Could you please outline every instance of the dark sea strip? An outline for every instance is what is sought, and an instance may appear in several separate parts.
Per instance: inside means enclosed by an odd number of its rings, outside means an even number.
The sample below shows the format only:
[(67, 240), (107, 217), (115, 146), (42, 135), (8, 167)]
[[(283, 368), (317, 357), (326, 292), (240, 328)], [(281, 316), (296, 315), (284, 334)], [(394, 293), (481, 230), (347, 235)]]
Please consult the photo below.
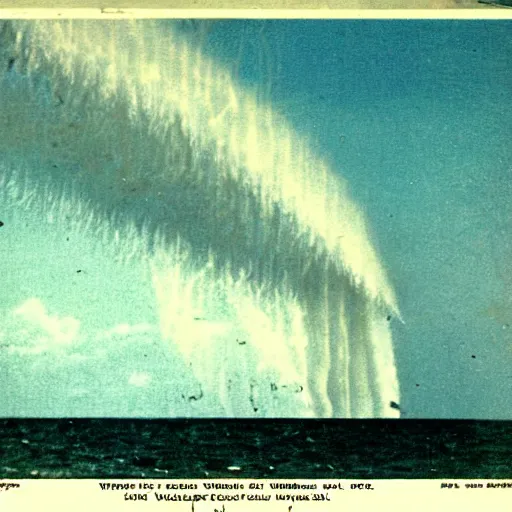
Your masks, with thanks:
[(207, 479), (211, 478), (326, 479), (439, 479), (455, 478), (502, 479), (512, 478), (512, 421), (434, 420), (323, 420), (173, 419), (64, 419), (0, 419), (0, 478), (177, 478)]

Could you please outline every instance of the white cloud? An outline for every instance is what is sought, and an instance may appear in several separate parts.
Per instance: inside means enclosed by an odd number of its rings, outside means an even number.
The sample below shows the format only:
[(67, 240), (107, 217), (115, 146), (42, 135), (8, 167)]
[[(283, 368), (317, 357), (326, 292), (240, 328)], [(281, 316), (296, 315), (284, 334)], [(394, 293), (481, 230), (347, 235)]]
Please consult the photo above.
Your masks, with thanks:
[(79, 338), (80, 321), (71, 316), (61, 317), (54, 315), (50, 315), (42, 301), (37, 298), (29, 298), (3, 319), (5, 331), (0, 332), (0, 339), (8, 340), (9, 351), (24, 354), (36, 354), (67, 347)]
[[(66, 354), (70, 360), (80, 363), (92, 357), (105, 357), (109, 352), (104, 343), (111, 340), (142, 343), (148, 343), (160, 340), (160, 332), (158, 326), (145, 323), (132, 324), (121, 323), (106, 329), (84, 332), (78, 319), (71, 316), (61, 316), (49, 313), (47, 307), (41, 299), (33, 297), (26, 300), (10, 311), (0, 311), (0, 344), (12, 353), (34, 355), (59, 350), (66, 350)], [(73, 351), (72, 347), (77, 348), (88, 341), (93, 343), (87, 353)]]
[(79, 388), (72, 389), (69, 393), (71, 397), (78, 398), (85, 397), (89, 395), (90, 395), (90, 391), (88, 389), (81, 387), (77, 387)]
[(112, 337), (128, 337), (132, 335), (139, 334), (153, 333), (157, 332), (156, 330), (156, 326), (144, 323), (138, 324), (119, 324), (105, 331), (100, 332), (99, 337), (111, 338)]
[(138, 387), (148, 387), (150, 383), (151, 379), (151, 377), (148, 373), (144, 372), (135, 372), (130, 375), (128, 382), (129, 384)]
[(70, 344), (76, 339), (80, 326), (80, 321), (70, 316), (60, 318), (57, 316), (52, 316), (48, 314), (44, 305), (38, 298), (30, 298), (14, 311), (14, 314), (23, 320), (29, 325), (39, 330), (46, 335), (49, 341), (59, 344)]

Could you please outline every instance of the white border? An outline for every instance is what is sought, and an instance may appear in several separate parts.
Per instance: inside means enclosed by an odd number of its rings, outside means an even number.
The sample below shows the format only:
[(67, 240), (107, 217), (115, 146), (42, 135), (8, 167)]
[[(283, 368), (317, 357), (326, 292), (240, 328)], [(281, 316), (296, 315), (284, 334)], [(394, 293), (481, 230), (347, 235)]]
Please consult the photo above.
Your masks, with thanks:
[(49, 9), (32, 8), (20, 9), (0, 9), (0, 19), (59, 19), (63, 18), (90, 19), (124, 19), (131, 18), (154, 19), (170, 18), (179, 19), (203, 18), (212, 19), (462, 19), (480, 19), (484, 20), (501, 19), (512, 19), (512, 9), (490, 7), (481, 9), (402, 9), (398, 10), (390, 9), (338, 9), (334, 10), (326, 9), (220, 9), (173, 9), (105, 8), (101, 9), (91, 8), (77, 8)]

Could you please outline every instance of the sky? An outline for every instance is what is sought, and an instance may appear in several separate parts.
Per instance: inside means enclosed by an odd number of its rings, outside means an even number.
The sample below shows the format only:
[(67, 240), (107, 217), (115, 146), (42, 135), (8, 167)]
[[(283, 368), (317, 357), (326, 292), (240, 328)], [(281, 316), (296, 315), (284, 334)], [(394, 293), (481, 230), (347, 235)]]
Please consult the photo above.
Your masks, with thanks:
[[(469, 418), (512, 419), (511, 371), (512, 347), (512, 239), (512, 142), (511, 69), (512, 51), (512, 21), (412, 20), (253, 20), (231, 20), (208, 23), (182, 22), (182, 29), (195, 34), (207, 53), (227, 65), (237, 80), (254, 89), (292, 124), (348, 183), (351, 194), (368, 218), (373, 240), (396, 291), (403, 321), (391, 322), (401, 393), (401, 413), (404, 418)], [(42, 250), (25, 280), (44, 290), (44, 279), (59, 279), (60, 273), (73, 272), (77, 283), (88, 272), (88, 285), (81, 283), (83, 293), (101, 283), (106, 271), (117, 285), (83, 309), (79, 299), (57, 315), (36, 299), (22, 302), (23, 293), (7, 298), (18, 311), (10, 322), (28, 322), (43, 341), (29, 348), (20, 345), (16, 357), (0, 370), (9, 384), (10, 396), (0, 411), (0, 415), (97, 415), (130, 416), (136, 402), (139, 416), (165, 416), (168, 412), (159, 397), (168, 392), (168, 368), (176, 354), (163, 352), (154, 342), (156, 321), (149, 290), (143, 287), (143, 270), (135, 266), (120, 276), (113, 262), (111, 270), (101, 247), (91, 252), (86, 239), (73, 246), (74, 258), (67, 254), (55, 264), (53, 253)], [(59, 353), (86, 327), (97, 334), (85, 355), (79, 345), (65, 364)], [(4, 247), (14, 247), (29, 220), (12, 217), (2, 227)], [(23, 238), (42, 248), (47, 233), (28, 228)], [(41, 352), (44, 357), (31, 359), (32, 382), (27, 375), (26, 351)], [(195, 382), (188, 380), (186, 396), (196, 396)], [(44, 261), (55, 274), (41, 278)], [(81, 325), (71, 313), (82, 308)], [(14, 254), (1, 256), (15, 267)], [(67, 382), (74, 396), (63, 393)], [(45, 345), (52, 336), (52, 351)], [(12, 221), (18, 229), (7, 230)]]
[(512, 107), (509, 99), (512, 92), (512, 22), (504, 20), (323, 20), (313, 21), (253, 20), (213, 22), (207, 37), (210, 52), (233, 65), (233, 73), (248, 84), (261, 83), (261, 94), (292, 122), (296, 131), (309, 137), (317, 149), (348, 182), (351, 193), (367, 215), (374, 239), (398, 296), (404, 324), (394, 323), (393, 332), (402, 397), (402, 417), (512, 418), (512, 398), (509, 391), (512, 381), (512, 278), (509, 271), (512, 259)]

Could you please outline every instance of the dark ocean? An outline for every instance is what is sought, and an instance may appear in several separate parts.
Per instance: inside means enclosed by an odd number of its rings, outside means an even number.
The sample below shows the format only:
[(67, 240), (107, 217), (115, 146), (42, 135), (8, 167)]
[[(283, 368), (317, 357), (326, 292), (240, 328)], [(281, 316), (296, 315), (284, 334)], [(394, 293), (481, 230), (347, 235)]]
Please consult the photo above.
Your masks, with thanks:
[(193, 479), (202, 478), (357, 479), (503, 479), (512, 478), (512, 422), (485, 421), (385, 420), (217, 420), (178, 419), (172, 420), (122, 419), (5, 419), (0, 421), (0, 478), (18, 479), (27, 478), (168, 478)]

